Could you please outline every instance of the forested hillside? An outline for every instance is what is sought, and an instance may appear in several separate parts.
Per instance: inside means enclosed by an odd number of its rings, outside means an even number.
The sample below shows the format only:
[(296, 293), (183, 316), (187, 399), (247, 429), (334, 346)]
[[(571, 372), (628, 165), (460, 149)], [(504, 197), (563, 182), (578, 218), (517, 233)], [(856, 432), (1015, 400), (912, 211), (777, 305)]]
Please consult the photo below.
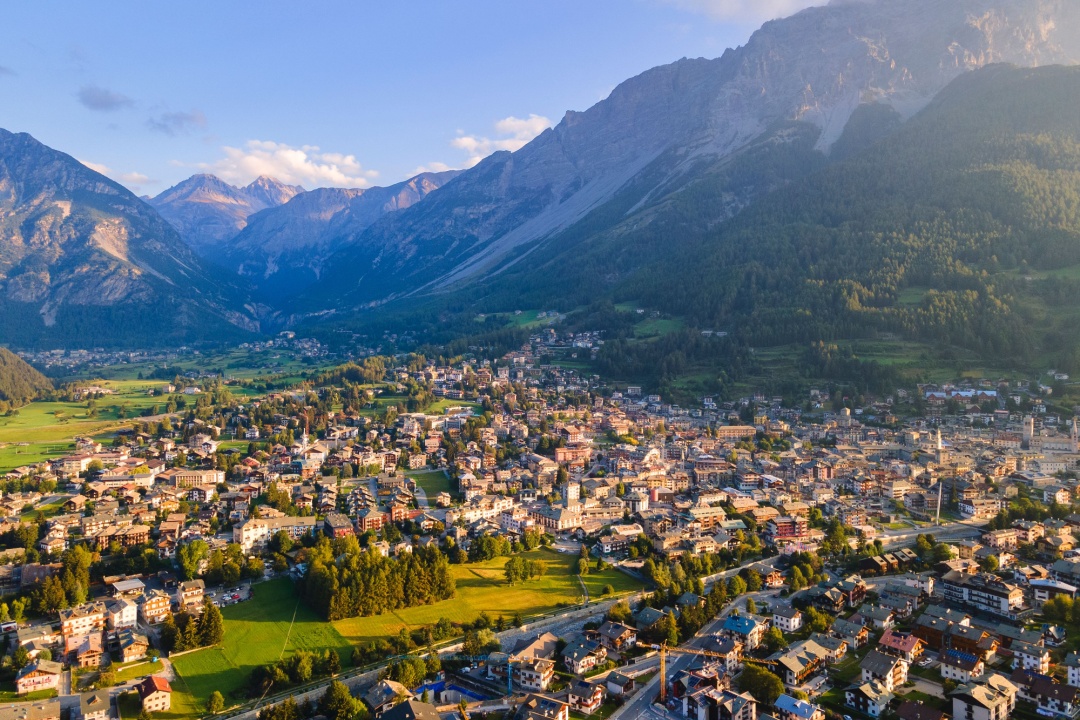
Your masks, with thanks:
[[(635, 211), (633, 187), (562, 235), (554, 238), (483, 286), (381, 310), (367, 330), (381, 322), (406, 323), (420, 335), (446, 341), (470, 334), (464, 345), (514, 344), (522, 334), (492, 314), (528, 308), (556, 309), (569, 313), (571, 328), (608, 331), (596, 368), (611, 377), (633, 379), (661, 387), (696, 367), (707, 369), (715, 392), (755, 362), (749, 349), (793, 344), (807, 354), (798, 367), (834, 368), (838, 357), (809, 350), (816, 342), (880, 338), (959, 350), (995, 367), (1056, 367), (1068, 372), (1080, 371), (1080, 339), (1073, 330), (1080, 319), (1080, 68), (1021, 69), (995, 66), (960, 77), (920, 113), (903, 124), (893, 110), (869, 104), (858, 111), (828, 156), (816, 149), (817, 129), (795, 122), (777, 128), (766, 138), (721, 163), (696, 169), (683, 188), (658, 206)], [(633, 314), (615, 311), (615, 302), (646, 307), (680, 319), (683, 328), (658, 343), (634, 339)], [(856, 374), (884, 387), (895, 380), (878, 369), (863, 366)], [(699, 330), (727, 330), (724, 341), (702, 339)], [(754, 187), (758, 199), (733, 193), (735, 187)], [(746, 203), (730, 220), (732, 202)]]
[(0, 412), (5, 412), (10, 409), (24, 404), (53, 389), (51, 382), (43, 375), (16, 355), (4, 348), (0, 347)]
[(985, 355), (1030, 362), (1037, 354), (1072, 370), (1080, 365), (1080, 341), (1071, 331), (1080, 308), (1080, 238), (1080, 69), (1059, 67), (1033, 70), (996, 67), (959, 78), (925, 111), (884, 140), (814, 176), (785, 187), (717, 229), (687, 228), (672, 244), (678, 247), (647, 274), (640, 273), (616, 289), (616, 294), (637, 297), (683, 315), (699, 326), (729, 328), (753, 344), (768, 344), (859, 336), (882, 330), (974, 349)]

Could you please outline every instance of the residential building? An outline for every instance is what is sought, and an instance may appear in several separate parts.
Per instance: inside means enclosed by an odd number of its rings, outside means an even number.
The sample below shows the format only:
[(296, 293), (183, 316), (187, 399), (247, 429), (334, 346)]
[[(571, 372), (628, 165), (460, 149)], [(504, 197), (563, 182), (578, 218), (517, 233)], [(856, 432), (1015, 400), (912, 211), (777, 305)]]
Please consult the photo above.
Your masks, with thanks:
[(1006, 617), (1014, 618), (1023, 609), (1023, 590), (1018, 586), (1007, 583), (993, 575), (982, 573), (974, 575), (953, 570), (946, 573), (942, 578), (941, 586), (946, 600), (978, 610)]
[(167, 711), (171, 709), (171, 687), (167, 680), (163, 677), (151, 675), (138, 684), (136, 688), (141, 700), (142, 709), (150, 713)]
[(939, 658), (940, 664), (939, 669), (942, 679), (952, 679), (962, 684), (971, 682), (972, 680), (981, 676), (985, 670), (984, 662), (980, 656), (953, 650), (942, 651)]
[(15, 682), (17, 694), (22, 695), (42, 690), (58, 689), (60, 680), (63, 673), (63, 667), (61, 663), (48, 660), (39, 659), (25, 666), (17, 673)]
[(774, 704), (777, 720), (824, 720), (825, 716), (824, 712), (820, 706), (782, 693)]
[(860, 664), (861, 672), (861, 679), (862, 683), (879, 682), (888, 692), (893, 692), (907, 681), (908, 662), (901, 657), (887, 654), (873, 648), (863, 659)]
[(149, 591), (140, 598), (138, 602), (140, 615), (147, 624), (157, 624), (163, 621), (170, 613), (171, 602), (169, 596), (161, 590), (154, 589)]
[(774, 626), (778, 627), (784, 632), (791, 633), (795, 632), (801, 628), (803, 623), (803, 617), (801, 611), (796, 608), (788, 606), (786, 607), (781, 606), (774, 610), (772, 621)]
[[(859, 712), (874, 718), (880, 717), (888, 707), (889, 703), (893, 700), (894, 694), (878, 682), (865, 682), (860, 685), (849, 687), (845, 692), (845, 704)], [(953, 716), (957, 718), (962, 716)]]
[(111, 716), (111, 700), (107, 690), (97, 690), (80, 694), (78, 707), (73, 709), (73, 714), (77, 713), (79, 720), (108, 720)]
[(1010, 699), (1008, 694), (988, 685), (968, 683), (960, 686), (951, 694), (952, 702), (952, 717), (956, 720), (1007, 720), (1010, 713)]
[(604, 695), (603, 685), (591, 683), (584, 680), (576, 680), (572, 685), (568, 694), (568, 700), (571, 708), (585, 715), (590, 715), (601, 707)]

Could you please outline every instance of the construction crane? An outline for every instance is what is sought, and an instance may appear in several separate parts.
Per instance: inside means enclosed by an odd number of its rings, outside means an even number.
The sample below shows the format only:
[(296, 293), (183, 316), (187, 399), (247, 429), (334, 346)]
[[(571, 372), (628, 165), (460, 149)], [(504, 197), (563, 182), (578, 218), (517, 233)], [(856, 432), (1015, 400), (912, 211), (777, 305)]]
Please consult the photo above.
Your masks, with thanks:
[(692, 648), (686, 648), (675, 646), (670, 647), (665, 643), (659, 645), (644, 643), (638, 643), (638, 647), (650, 648), (658, 651), (660, 660), (659, 670), (660, 678), (660, 692), (659, 694), (661, 705), (666, 701), (666, 655), (670, 653), (684, 655), (693, 655), (726, 659), (727, 655), (711, 651)]

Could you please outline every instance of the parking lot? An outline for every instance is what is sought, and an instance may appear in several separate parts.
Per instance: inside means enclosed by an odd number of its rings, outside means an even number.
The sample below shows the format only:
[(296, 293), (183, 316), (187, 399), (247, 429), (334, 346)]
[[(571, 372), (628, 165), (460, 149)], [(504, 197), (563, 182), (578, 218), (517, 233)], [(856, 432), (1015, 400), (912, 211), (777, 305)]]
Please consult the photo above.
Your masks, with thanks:
[(206, 594), (214, 604), (220, 607), (224, 607), (241, 602), (247, 601), (251, 598), (253, 591), (250, 584), (245, 584), (237, 587), (225, 589), (220, 587), (208, 590)]

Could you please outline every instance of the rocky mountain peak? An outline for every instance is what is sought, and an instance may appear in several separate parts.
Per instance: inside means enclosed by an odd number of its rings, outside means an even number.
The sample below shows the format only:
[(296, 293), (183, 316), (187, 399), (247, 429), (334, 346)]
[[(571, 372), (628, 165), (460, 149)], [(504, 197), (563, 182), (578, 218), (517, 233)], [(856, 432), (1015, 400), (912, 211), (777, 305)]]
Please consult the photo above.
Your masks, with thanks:
[(211, 256), (245, 227), (249, 218), (257, 212), (282, 205), (304, 191), (303, 187), (287, 185), (271, 177), (261, 176), (245, 187), (236, 187), (211, 174), (197, 174), (181, 182), (150, 200), (151, 204), (179, 231), (186, 242), (200, 255)]

